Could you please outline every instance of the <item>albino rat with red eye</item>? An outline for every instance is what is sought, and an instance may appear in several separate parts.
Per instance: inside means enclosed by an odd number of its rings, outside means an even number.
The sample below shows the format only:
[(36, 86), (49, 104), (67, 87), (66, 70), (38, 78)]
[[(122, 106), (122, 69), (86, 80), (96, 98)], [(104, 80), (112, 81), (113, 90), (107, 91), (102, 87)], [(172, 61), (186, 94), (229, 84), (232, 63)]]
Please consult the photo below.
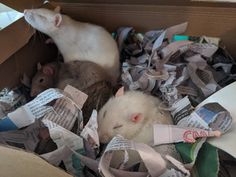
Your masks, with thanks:
[(121, 134), (124, 138), (137, 140), (137, 142), (141, 142), (151, 144), (152, 134), (152, 126), (154, 123), (163, 124), (173, 124), (172, 119), (169, 113), (163, 111), (158, 108), (160, 101), (157, 97), (145, 94), (139, 91), (127, 91), (126, 93), (121, 89), (119, 89), (115, 97), (109, 99), (109, 100), (101, 109), (98, 114), (98, 133), (100, 138), (100, 142), (104, 143), (108, 143), (116, 134)]
[(52, 38), (55, 43), (62, 54), (65, 62), (74, 61), (74, 60), (89, 61), (96, 63), (102, 67), (112, 79), (112, 83), (115, 84), (120, 74), (120, 69), (119, 54), (117, 45), (115, 41), (109, 33), (105, 29), (100, 26), (88, 23), (79, 22), (74, 20), (68, 16), (60, 14), (60, 7), (57, 7), (54, 11), (47, 9), (42, 8), (38, 9), (26, 9), (24, 12), (24, 17), (27, 22), (33, 27), (38, 30), (46, 34)]
[[(172, 119), (169, 113), (159, 109), (159, 106), (161, 102), (158, 98), (144, 93), (140, 91), (130, 91), (124, 92), (123, 86), (117, 91), (116, 95), (108, 100), (108, 101), (101, 109), (98, 113), (98, 131), (99, 139), (101, 143), (108, 143), (114, 136), (118, 134), (122, 136), (127, 139), (133, 140), (140, 143), (144, 143), (152, 146), (153, 142), (153, 124), (173, 124)], [(163, 155), (167, 155), (168, 154), (180, 160), (180, 158), (173, 144), (165, 145), (155, 146), (154, 149)], [(116, 168), (122, 160), (122, 156), (120, 152), (116, 152), (112, 161), (112, 166)], [(139, 161), (139, 157), (136, 152), (129, 151), (131, 161), (128, 163), (131, 164)]]
[(68, 84), (84, 92), (89, 96), (83, 107), (84, 123), (88, 121), (93, 109), (100, 109), (110, 97), (112, 94), (112, 87), (106, 74), (104, 70), (98, 65), (92, 62), (86, 61), (70, 61), (72, 62), (64, 63), (54, 62), (46, 64), (47, 65), (42, 66), (38, 63), (38, 70), (32, 80), (31, 91), (31, 97), (36, 96), (40, 93), (49, 88), (58, 88), (63, 90)]

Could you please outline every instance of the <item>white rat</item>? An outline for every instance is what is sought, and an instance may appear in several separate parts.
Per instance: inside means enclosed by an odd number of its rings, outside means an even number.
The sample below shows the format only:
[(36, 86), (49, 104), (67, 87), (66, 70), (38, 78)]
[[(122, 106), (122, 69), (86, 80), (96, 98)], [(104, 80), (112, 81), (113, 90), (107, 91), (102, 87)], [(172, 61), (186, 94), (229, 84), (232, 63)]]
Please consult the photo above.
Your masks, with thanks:
[[(118, 134), (122, 136), (127, 139), (133, 140), (140, 143), (144, 143), (153, 146), (153, 124), (173, 124), (172, 119), (169, 113), (159, 109), (159, 107), (161, 100), (156, 97), (146, 94), (140, 91), (130, 91), (124, 92), (123, 87), (117, 91), (115, 97), (110, 98), (106, 104), (101, 108), (98, 114), (98, 131), (99, 139), (101, 143), (108, 143), (114, 136)], [(168, 154), (180, 160), (179, 154), (177, 152), (173, 143), (168, 145), (162, 145), (153, 147), (155, 150), (160, 153), (164, 156)], [(120, 152), (115, 152), (113, 158), (111, 165), (113, 167), (118, 168), (123, 157)], [(127, 166), (139, 161), (140, 159), (136, 152), (129, 151), (130, 155), (130, 159)]]
[(165, 112), (158, 107), (161, 101), (156, 97), (146, 94), (140, 91), (127, 91), (125, 94), (122, 88), (117, 92), (115, 97), (110, 98), (106, 104), (101, 109), (98, 114), (98, 132), (101, 143), (107, 143), (117, 134), (121, 135), (127, 139), (132, 139), (142, 143), (151, 144), (153, 139), (153, 131), (152, 127), (154, 123), (163, 124), (173, 124), (172, 119), (169, 113)]
[(119, 77), (120, 71), (119, 54), (117, 45), (115, 41), (112, 37), (103, 27), (88, 23), (79, 22), (74, 20), (68, 16), (60, 14), (60, 7), (58, 6), (54, 11), (47, 9), (42, 8), (38, 9), (24, 9), (24, 17), (27, 22), (33, 27), (41, 32), (46, 34), (51, 37), (59, 49), (63, 56), (66, 63), (73, 60), (82, 60), (91, 61), (98, 64), (105, 69), (112, 80), (113, 84), (115, 84), (118, 77)]

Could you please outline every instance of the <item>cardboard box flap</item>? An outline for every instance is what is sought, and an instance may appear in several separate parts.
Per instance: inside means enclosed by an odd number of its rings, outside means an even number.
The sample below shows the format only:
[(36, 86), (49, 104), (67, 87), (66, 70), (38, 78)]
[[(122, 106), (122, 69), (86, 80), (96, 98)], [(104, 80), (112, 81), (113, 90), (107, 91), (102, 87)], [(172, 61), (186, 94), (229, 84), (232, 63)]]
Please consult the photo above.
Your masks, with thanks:
[[(14, 22), (8, 26), (0, 30), (0, 40), (1, 38), (0, 45), (0, 64), (1, 64), (5, 61), (17, 51), (22, 48), (25, 44), (27, 44), (29, 40), (35, 32), (35, 30), (31, 28), (29, 24), (23, 19), (25, 18), (20, 18), (20, 19)], [(44, 6), (48, 8), (52, 8), (50, 4), (43, 4), (43, 0), (24, 0), (20, 1), (14, 0), (4, 0), (0, 2), (2, 3), (13, 9), (18, 11), (21, 12), (26, 8), (28, 8)]]
[(30, 27), (25, 21), (23, 18), (22, 18), (10, 25), (0, 31), (0, 40), (1, 38), (0, 45), (0, 64), (4, 62), (8, 58), (25, 45), (29, 40), (34, 33), (36, 31)]
[(22, 150), (15, 149), (2, 146), (0, 146), (0, 154), (1, 158), (0, 165), (1, 176), (4, 177), (13, 177), (17, 176), (22, 177), (73, 177), (59, 168), (53, 166), (38, 156), (32, 153), (26, 152)]
[(24, 9), (30, 8), (30, 9), (32, 8), (39, 7), (43, 4), (44, 0), (19, 0), (21, 1), (17, 0), (1, 0), (1, 4), (2, 3), (12, 8), (17, 10), (18, 11), (23, 12)]

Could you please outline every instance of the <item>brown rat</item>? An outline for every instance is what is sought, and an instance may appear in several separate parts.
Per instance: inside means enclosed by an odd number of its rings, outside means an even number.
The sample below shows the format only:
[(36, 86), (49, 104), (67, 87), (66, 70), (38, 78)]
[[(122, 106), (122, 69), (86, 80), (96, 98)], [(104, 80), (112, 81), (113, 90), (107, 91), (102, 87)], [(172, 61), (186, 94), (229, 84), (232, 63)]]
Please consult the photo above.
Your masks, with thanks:
[(96, 63), (104, 69), (111, 78), (114, 86), (120, 74), (120, 70), (119, 53), (117, 45), (115, 41), (112, 37), (103, 27), (88, 23), (79, 22), (74, 20), (68, 16), (60, 14), (60, 7), (58, 6), (54, 11), (52, 10), (42, 8), (38, 9), (25, 9), (24, 14), (25, 20), (33, 27), (38, 30), (46, 34), (51, 37), (59, 49), (63, 56), (65, 62), (77, 60), (84, 61), (91, 61)]
[(70, 61), (72, 62), (65, 63), (55, 62), (49, 63), (43, 66), (42, 67), (39, 63), (37, 68), (38, 70), (32, 80), (31, 92), (31, 96), (35, 96), (45, 90), (49, 88), (58, 88), (63, 90), (68, 84), (84, 92), (89, 96), (87, 101), (85, 103), (83, 108), (84, 118), (84, 122), (86, 123), (90, 116), (93, 109), (99, 109), (109, 98), (112, 93), (112, 88), (110, 83), (109, 78), (104, 70), (100, 66), (95, 63), (88, 61)]

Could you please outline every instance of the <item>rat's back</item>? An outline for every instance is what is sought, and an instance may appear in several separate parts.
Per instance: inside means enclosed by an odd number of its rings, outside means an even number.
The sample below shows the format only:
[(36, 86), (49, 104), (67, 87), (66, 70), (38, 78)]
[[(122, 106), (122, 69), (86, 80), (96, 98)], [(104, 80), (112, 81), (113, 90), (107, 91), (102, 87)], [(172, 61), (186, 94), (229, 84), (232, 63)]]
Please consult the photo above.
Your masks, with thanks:
[(75, 60), (83, 60), (90, 61), (96, 63), (105, 69), (110, 77), (115, 81), (119, 77), (120, 71), (119, 53), (117, 45), (115, 41), (109, 33), (103, 28), (99, 26), (87, 23), (75, 22), (76, 24), (67, 27), (71, 28), (71, 37), (70, 41), (66, 32), (64, 36), (62, 41), (58, 39), (56, 42), (58, 46), (62, 46), (61, 50), (64, 57), (64, 61), (67, 62)]

